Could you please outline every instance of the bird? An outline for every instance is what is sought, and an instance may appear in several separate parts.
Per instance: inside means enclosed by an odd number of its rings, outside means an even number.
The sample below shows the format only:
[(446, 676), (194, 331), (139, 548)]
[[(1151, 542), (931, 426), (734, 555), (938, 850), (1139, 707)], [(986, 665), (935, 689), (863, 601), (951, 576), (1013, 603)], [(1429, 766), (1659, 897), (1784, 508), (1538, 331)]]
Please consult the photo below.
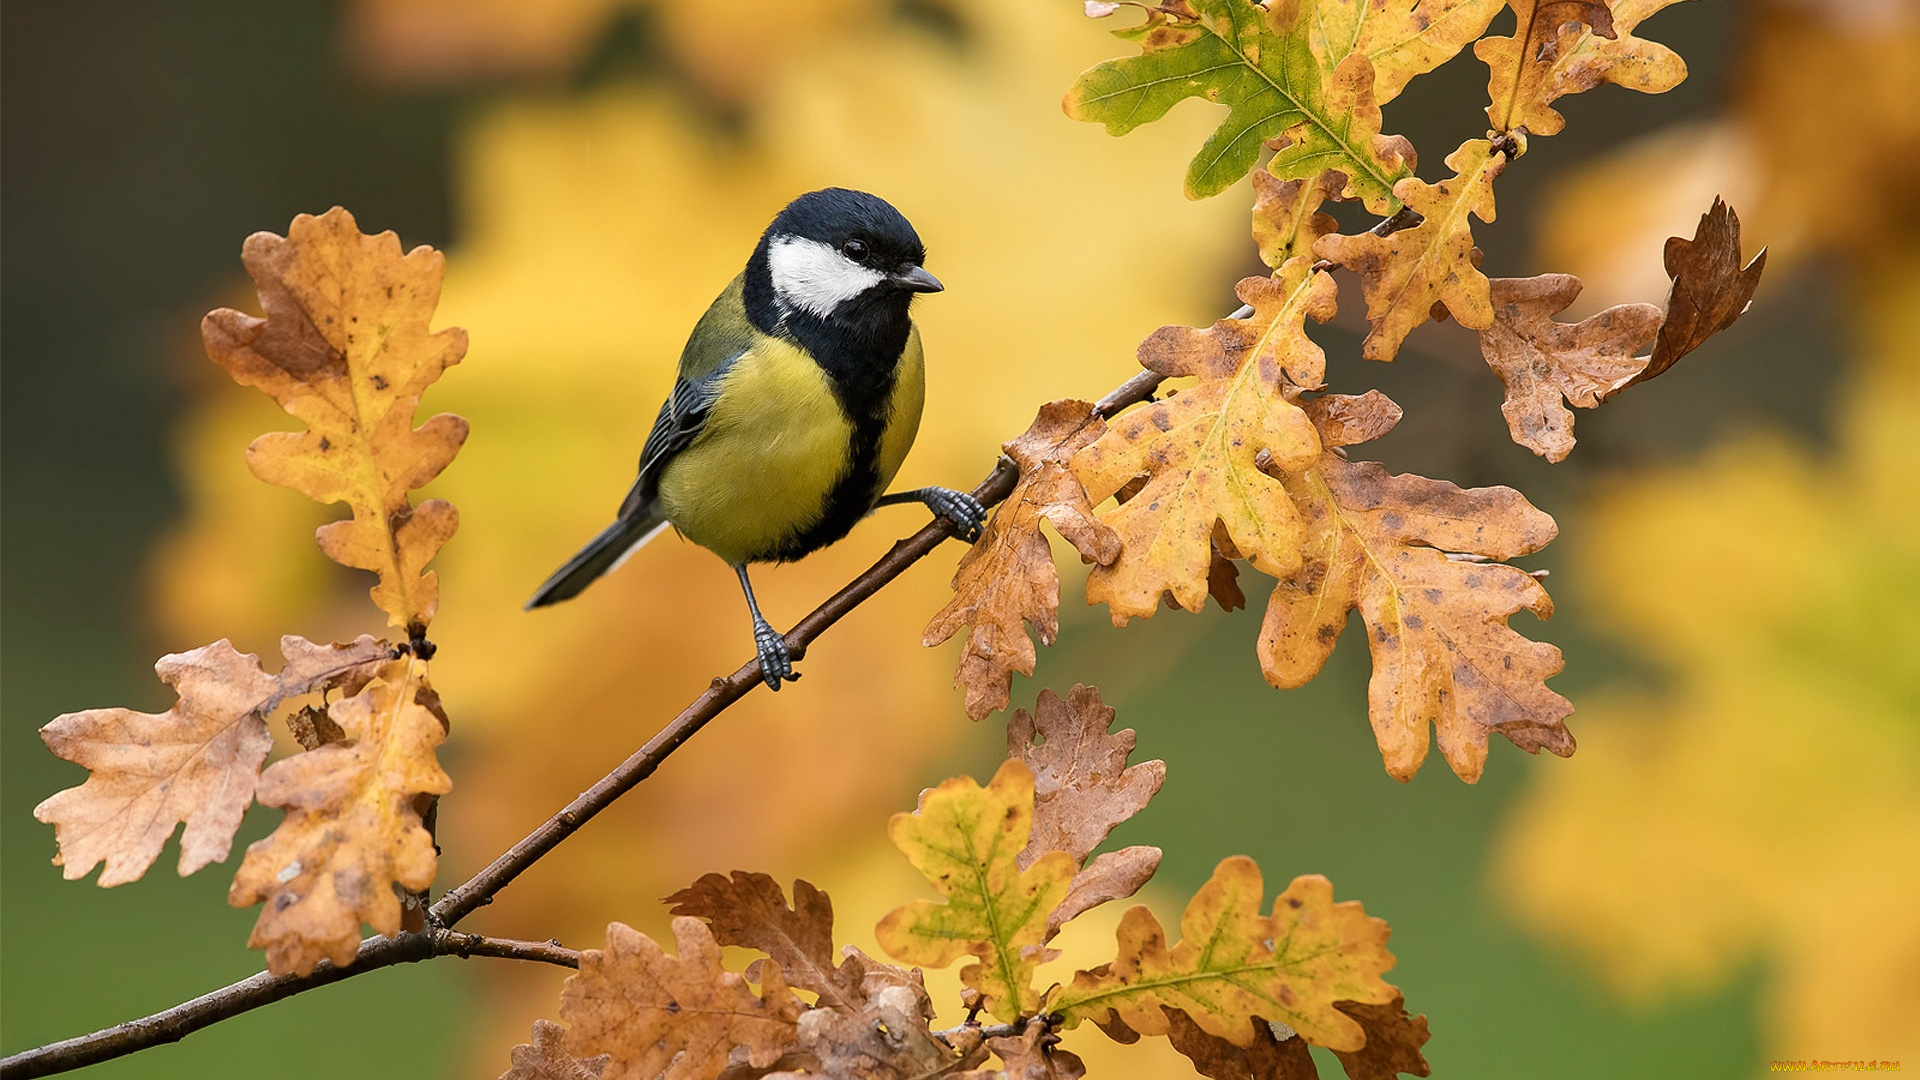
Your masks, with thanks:
[(787, 643), (762, 614), (749, 577), (750, 564), (794, 561), (841, 539), (876, 506), (921, 502), (969, 544), (980, 536), (986, 510), (972, 495), (939, 486), (886, 493), (917, 434), (925, 397), (923, 349), (910, 309), (916, 297), (943, 291), (943, 284), (924, 268), (926, 249), (910, 222), (892, 204), (867, 192), (835, 187), (800, 195), (775, 216), (740, 272), (697, 321), (683, 349), (675, 381), (641, 450), (637, 477), (610, 525), (541, 584), (526, 605), (529, 610), (571, 599), (668, 527), (724, 559), (735, 571), (750, 614), (761, 678), (773, 691), (797, 677)]

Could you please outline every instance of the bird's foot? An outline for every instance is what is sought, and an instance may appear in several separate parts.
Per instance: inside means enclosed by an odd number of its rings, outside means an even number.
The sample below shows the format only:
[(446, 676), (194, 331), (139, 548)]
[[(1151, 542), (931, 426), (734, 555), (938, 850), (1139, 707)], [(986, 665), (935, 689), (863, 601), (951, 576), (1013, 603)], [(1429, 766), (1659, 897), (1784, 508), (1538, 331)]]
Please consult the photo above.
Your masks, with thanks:
[(797, 681), (801, 675), (794, 671), (790, 653), (783, 636), (777, 632), (765, 621), (756, 621), (754, 628), (754, 637), (763, 680), (770, 689), (777, 692), (785, 681)]
[(980, 501), (969, 494), (948, 488), (932, 487), (925, 490), (924, 502), (934, 514), (947, 520), (953, 526), (954, 534), (970, 544), (976, 542), (980, 537), (987, 518), (987, 511)]

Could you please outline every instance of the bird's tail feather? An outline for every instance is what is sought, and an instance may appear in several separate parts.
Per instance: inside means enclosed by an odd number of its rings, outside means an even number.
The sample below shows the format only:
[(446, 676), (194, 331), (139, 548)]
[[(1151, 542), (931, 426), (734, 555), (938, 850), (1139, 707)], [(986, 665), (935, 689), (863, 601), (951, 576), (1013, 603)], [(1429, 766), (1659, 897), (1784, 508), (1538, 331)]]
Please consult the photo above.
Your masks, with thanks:
[(617, 520), (590, 542), (542, 584), (525, 606), (530, 609), (551, 605), (576, 596), (595, 580), (619, 566), (628, 557), (664, 529), (669, 523), (656, 513)]

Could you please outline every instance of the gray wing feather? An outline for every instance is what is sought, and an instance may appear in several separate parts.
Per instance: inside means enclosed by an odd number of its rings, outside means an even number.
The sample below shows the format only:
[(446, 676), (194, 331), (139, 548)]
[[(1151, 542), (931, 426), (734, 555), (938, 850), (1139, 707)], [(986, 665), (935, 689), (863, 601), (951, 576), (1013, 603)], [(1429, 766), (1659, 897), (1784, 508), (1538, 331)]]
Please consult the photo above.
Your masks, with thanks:
[(632, 518), (649, 512), (657, 489), (660, 472), (666, 463), (693, 443), (703, 429), (727, 372), (746, 350), (742, 348), (697, 379), (677, 378), (667, 401), (663, 403), (641, 452), (638, 478), (623, 503), (618, 516), (623, 519)]

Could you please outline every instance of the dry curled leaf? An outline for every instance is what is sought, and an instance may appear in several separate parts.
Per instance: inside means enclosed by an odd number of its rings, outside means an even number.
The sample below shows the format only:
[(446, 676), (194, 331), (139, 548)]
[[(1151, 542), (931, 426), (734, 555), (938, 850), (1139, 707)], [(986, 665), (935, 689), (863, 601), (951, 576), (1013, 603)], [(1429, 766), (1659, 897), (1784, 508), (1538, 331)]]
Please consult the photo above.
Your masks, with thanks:
[(1051, 851), (1064, 851), (1077, 863), (1083, 862), (1117, 825), (1138, 813), (1159, 790), (1165, 778), (1165, 762), (1156, 760), (1130, 765), (1126, 762), (1137, 744), (1132, 729), (1110, 732), (1116, 710), (1104, 704), (1096, 688), (1077, 684), (1064, 699), (1050, 690), (1040, 693), (1034, 711), (1018, 710), (1008, 721), (1007, 740), (1008, 757), (1026, 764), (1035, 779), (1031, 837), (1018, 859), (1023, 870)]
[(1588, 38), (1616, 39), (1614, 19), (1607, 0), (1506, 0), (1517, 18), (1514, 35), (1484, 37), (1475, 44), (1475, 54), (1490, 68), (1488, 117), (1495, 131), (1510, 132), (1523, 128), (1530, 133), (1555, 134), (1564, 127), (1564, 119), (1548, 105), (1557, 97), (1596, 85), (1598, 81), (1579, 86), (1582, 76), (1570, 72), (1564, 84), (1555, 76), (1578, 52)]
[(1269, 1022), (1256, 1022), (1251, 1045), (1244, 1047), (1207, 1032), (1189, 1016), (1177, 1009), (1162, 1007), (1166, 1020), (1166, 1034), (1174, 1048), (1191, 1060), (1197, 1073), (1215, 1080), (1318, 1080), (1319, 1075), (1307, 1041), (1289, 1030), (1283, 1039)]
[(1251, 318), (1222, 320), (1205, 330), (1173, 325), (1156, 331), (1139, 348), (1142, 365), (1165, 376), (1197, 376), (1198, 384), (1111, 421), (1106, 434), (1071, 462), (1093, 501), (1104, 501), (1144, 473), (1148, 478), (1139, 492), (1102, 516), (1123, 538), (1121, 558), (1090, 573), (1088, 602), (1108, 604), (1115, 623), (1154, 614), (1164, 594), (1185, 610), (1200, 611), (1208, 594), (1217, 523), (1236, 550), (1266, 574), (1289, 574), (1299, 563), (1300, 521), (1278, 482), (1257, 467), (1264, 455), (1284, 470), (1309, 466), (1319, 452), (1319, 438), (1291, 396), (1295, 388), (1319, 386), (1324, 370), (1324, 353), (1305, 335), (1304, 320), (1326, 321), (1334, 312), (1336, 285), (1303, 256), (1290, 261), (1275, 278), (1247, 278), (1237, 286), (1241, 299), (1255, 308)]
[(1635, 355), (1657, 333), (1663, 319), (1659, 308), (1648, 303), (1613, 306), (1576, 324), (1558, 323), (1551, 316), (1572, 304), (1582, 289), (1579, 278), (1562, 273), (1519, 279), (1492, 279), (1490, 292), (1495, 318), (1479, 335), (1484, 358), (1505, 386), (1503, 409), (1513, 441), (1554, 462), (1563, 461), (1574, 447), (1573, 415), (1563, 402), (1591, 409), (1647, 366), (1647, 357)]
[(1335, 1006), (1359, 1023), (1366, 1033), (1366, 1043), (1357, 1051), (1334, 1051), (1350, 1080), (1392, 1080), (1402, 1073), (1424, 1078), (1432, 1072), (1420, 1049), (1430, 1038), (1426, 1016), (1411, 1016), (1404, 1005), (1404, 996), (1397, 991), (1392, 1001), (1381, 1003), (1340, 1002)]
[(265, 318), (223, 308), (206, 315), (201, 328), (208, 354), (239, 382), (267, 393), (307, 426), (307, 431), (262, 434), (247, 450), (248, 464), (257, 477), (324, 502), (347, 502), (354, 516), (322, 527), (316, 535), (322, 550), (337, 562), (378, 574), (371, 596), (396, 628), (424, 627), (437, 609), (437, 577), (423, 568), (458, 527), (455, 507), (439, 499), (410, 507), (407, 493), (428, 483), (449, 464), (467, 437), (467, 421), (448, 413), (435, 416), (416, 429), (412, 424), (422, 393), (465, 354), (466, 334), (457, 328), (431, 333), (429, 325), (440, 291), (445, 256), (424, 245), (402, 256), (395, 234), (363, 235), (349, 212), (337, 207), (321, 216), (296, 216), (285, 238), (264, 231), (250, 236), (243, 247), (243, 261), (256, 284)]
[(1050, 914), (1066, 896), (1077, 861), (1065, 852), (1047, 852), (1023, 870), (1017, 860), (1029, 841), (1034, 811), (1034, 775), (1021, 761), (1005, 761), (986, 789), (967, 777), (956, 778), (923, 793), (917, 811), (893, 815), (888, 836), (946, 900), (913, 902), (890, 913), (876, 928), (876, 939), (889, 954), (903, 962), (942, 968), (967, 955), (980, 959), (960, 972), (965, 985), (980, 992), (990, 1013), (1006, 1022), (1032, 1014), (1039, 998), (1031, 985)]
[(1411, 80), (1444, 64), (1469, 43), (1481, 37), (1503, 0), (1320, 0), (1313, 8), (1311, 45), (1322, 67), (1331, 72), (1348, 54), (1366, 55), (1376, 71), (1374, 93), (1381, 106), (1394, 99)]
[(512, 1067), (499, 1080), (600, 1080), (611, 1058), (604, 1054), (589, 1058), (580, 1058), (566, 1052), (563, 1046), (565, 1029), (551, 1021), (540, 1019), (533, 1022), (531, 1043), (513, 1046), (510, 1057)]
[(278, 675), (267, 675), (255, 655), (239, 653), (225, 640), (158, 660), (154, 669), (180, 700), (164, 714), (148, 714), (122, 708), (95, 709), (60, 716), (41, 729), (42, 739), (54, 754), (91, 770), (85, 783), (50, 796), (34, 808), (35, 819), (54, 825), (64, 878), (77, 880), (105, 861), (98, 885), (108, 887), (136, 880), (150, 867), (177, 826), (183, 824), (179, 870), (183, 876), (226, 858), (244, 813), (253, 800), (259, 772), (272, 743), (265, 719), (286, 699), (352, 682), (389, 657), (389, 646), (366, 635), (347, 645), (318, 645), (289, 634), (280, 643), (287, 662)]
[(1045, 938), (1050, 941), (1066, 923), (1091, 908), (1136, 894), (1157, 871), (1164, 853), (1159, 847), (1136, 845), (1094, 856), (1073, 877), (1067, 895), (1049, 915)]
[(1003, 1080), (1078, 1080), (1086, 1074), (1085, 1064), (1077, 1055), (1054, 1046), (1056, 1040), (1044, 1020), (1037, 1018), (1029, 1021), (1020, 1035), (995, 1037), (986, 1040), (986, 1045), (1001, 1060), (1003, 1067)]
[(265, 950), (269, 972), (309, 974), (323, 958), (343, 967), (354, 959), (363, 922), (387, 937), (402, 930), (402, 902), (395, 888), (417, 892), (432, 884), (438, 862), (432, 837), (422, 824), (423, 797), (449, 792), (452, 781), (437, 763), (435, 751), (448, 732), (426, 677), (426, 662), (405, 656), (387, 663), (360, 693), (333, 703), (328, 713), (350, 740), (287, 757), (261, 773), (257, 797), (262, 804), (286, 809), (286, 818), (271, 835), (250, 845), (228, 895), (233, 907), (265, 904), (247, 944)]
[(1766, 263), (1765, 248), (1743, 267), (1738, 215), (1718, 197), (1708, 212), (1702, 215), (1693, 240), (1671, 236), (1665, 247), (1665, 265), (1673, 284), (1650, 362), (1627, 385), (1653, 379), (1718, 331), (1726, 329), (1747, 310)]
[(961, 1056), (929, 1032), (930, 1010), (906, 987), (894, 986), (884, 989), (857, 1008), (825, 1007), (806, 1011), (799, 1017), (795, 1048), (781, 1064), (786, 1067), (799, 1066), (794, 1071), (774, 1074), (768, 1078), (830, 1077), (834, 1080), (902, 1080), (906, 1078), (933, 1078), (967, 1065)]
[(1334, 903), (1331, 884), (1319, 875), (1298, 876), (1275, 901), (1270, 915), (1261, 912), (1265, 889), (1256, 863), (1238, 855), (1222, 861), (1188, 905), (1181, 921), (1182, 941), (1169, 949), (1164, 928), (1146, 906), (1131, 908), (1119, 923), (1117, 959), (1097, 969), (1080, 973), (1048, 1003), (1050, 1009), (1063, 1015), (1067, 1026), (1113, 1013), (1127, 1027), (1142, 1034), (1168, 1034), (1169, 1022), (1163, 1006), (1184, 1011), (1207, 1033), (1246, 1048), (1255, 1043), (1261, 1021), (1282, 1022), (1318, 1046), (1357, 1051), (1366, 1039), (1361, 1026), (1334, 1006), (1339, 1001), (1388, 1002), (1397, 992), (1379, 976), (1393, 966), (1386, 922), (1366, 915), (1359, 902)]
[(1496, 210), (1492, 185), (1507, 164), (1507, 156), (1483, 138), (1464, 142), (1445, 162), (1456, 175), (1435, 185), (1410, 177), (1395, 185), (1395, 195), (1424, 217), (1420, 224), (1382, 236), (1372, 233), (1326, 236), (1315, 245), (1316, 254), (1360, 275), (1372, 329), (1363, 343), (1362, 354), (1370, 360), (1391, 361), (1409, 332), (1430, 318), (1436, 303), (1441, 303), (1462, 326), (1480, 330), (1492, 322), (1487, 279), (1475, 265), (1469, 214), (1492, 223)]
[(1105, 423), (1089, 403), (1068, 400), (1044, 405), (1027, 431), (1002, 447), (1019, 469), (1019, 481), (962, 559), (953, 578), (954, 598), (931, 620), (922, 638), (927, 647), (941, 644), (965, 625), (970, 628), (954, 683), (966, 689), (966, 713), (977, 720), (1009, 704), (1012, 673), (1032, 675), (1038, 655), (1022, 624), (1030, 625), (1041, 643), (1051, 645), (1058, 634), (1059, 577), (1041, 523), (1048, 522), (1088, 561), (1105, 566), (1120, 557), (1119, 534), (1096, 518), (1084, 487), (1066, 466), (1068, 459), (1105, 433)]
[(1294, 257), (1310, 254), (1316, 241), (1322, 236), (1337, 232), (1338, 226), (1334, 219), (1318, 210), (1326, 201), (1339, 200), (1348, 183), (1345, 175), (1335, 170), (1325, 170), (1313, 179), (1280, 180), (1264, 170), (1253, 173), (1255, 201), (1252, 211), (1252, 232), (1262, 261), (1277, 271)]
[(673, 920), (677, 956), (669, 956), (647, 936), (617, 921), (607, 928), (607, 948), (582, 950), (579, 971), (564, 982), (559, 1015), (569, 1025), (565, 1045), (569, 1053), (610, 1055), (604, 1080), (716, 1080), (734, 1059), (764, 1070), (794, 1046), (803, 1005), (789, 990), (776, 963), (764, 962), (760, 965), (761, 991), (757, 996), (742, 976), (722, 968), (719, 946), (700, 919), (679, 916)]
[[(1456, 561), (1448, 551), (1503, 561), (1539, 550), (1557, 534), (1555, 522), (1511, 488), (1462, 489), (1443, 481), (1389, 473), (1377, 463), (1351, 462), (1329, 450), (1315, 468), (1285, 477), (1308, 528), (1302, 570), (1279, 580), (1269, 602), (1258, 645), (1264, 674), (1275, 687), (1298, 687), (1313, 678), (1331, 652), (1351, 610), (1358, 608), (1367, 625), (1374, 670), (1369, 685), (1369, 714), (1389, 775), (1409, 780), (1426, 756), (1431, 725), (1449, 765), (1461, 778), (1474, 783), (1484, 767), (1488, 734), (1497, 731), (1530, 753), (1545, 748), (1564, 757), (1575, 743), (1562, 722), (1573, 706), (1544, 683), (1564, 666), (1557, 647), (1528, 640), (1506, 624), (1522, 608), (1546, 619), (1553, 603), (1536, 577), (1501, 562)], [(1351, 414), (1368, 399), (1349, 399), (1341, 408)], [(1393, 403), (1380, 396), (1374, 407), (1383, 412)]]

